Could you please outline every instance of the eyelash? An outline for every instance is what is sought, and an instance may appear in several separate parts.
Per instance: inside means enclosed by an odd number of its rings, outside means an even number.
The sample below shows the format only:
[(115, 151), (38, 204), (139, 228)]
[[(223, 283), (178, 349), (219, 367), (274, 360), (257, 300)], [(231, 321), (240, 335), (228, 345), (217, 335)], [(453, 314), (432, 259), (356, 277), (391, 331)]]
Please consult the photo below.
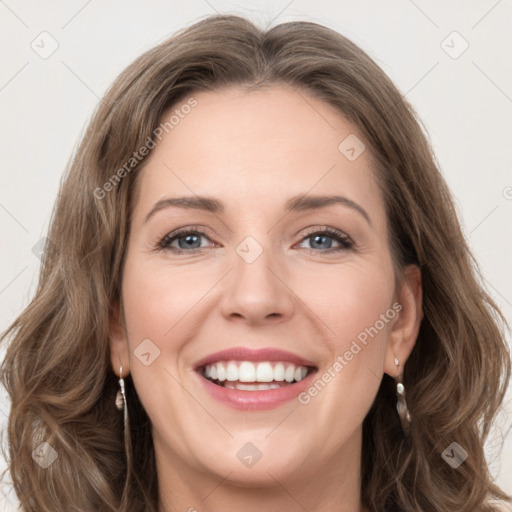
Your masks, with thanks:
[[(312, 230), (306, 233), (301, 240), (301, 241), (316, 235), (327, 235), (331, 238), (340, 243), (341, 247), (334, 248), (323, 250), (316, 250), (312, 248), (304, 248), (310, 252), (321, 253), (321, 254), (337, 252), (345, 250), (353, 249), (355, 245), (351, 238), (342, 232), (336, 229), (328, 227), (324, 227), (324, 228)], [(200, 252), (206, 248), (195, 248), (190, 250), (175, 248), (176, 247), (171, 248), (170, 244), (174, 241), (187, 235), (200, 235), (209, 238), (205, 233), (192, 227), (188, 227), (177, 230), (168, 234), (161, 239), (157, 247), (158, 250), (170, 250), (178, 254), (184, 254), (182, 253), (192, 254)]]

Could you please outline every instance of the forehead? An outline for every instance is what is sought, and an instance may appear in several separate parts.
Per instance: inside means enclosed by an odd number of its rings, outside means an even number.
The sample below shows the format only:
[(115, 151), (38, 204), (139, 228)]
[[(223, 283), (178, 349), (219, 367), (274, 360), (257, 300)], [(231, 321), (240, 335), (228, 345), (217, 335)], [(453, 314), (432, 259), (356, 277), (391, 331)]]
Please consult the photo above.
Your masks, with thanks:
[[(357, 129), (330, 105), (290, 86), (274, 86), (248, 92), (241, 88), (230, 88), (214, 91), (192, 93), (162, 116), (162, 124), (173, 116), (172, 126), (152, 151), (142, 172), (139, 195), (142, 202), (159, 200), (166, 195), (201, 195), (220, 196), (238, 210), (246, 205), (274, 201), (283, 203), (283, 195), (290, 197), (297, 194), (343, 193), (355, 200), (363, 201), (365, 196), (375, 198), (378, 188), (372, 176), (369, 151), (365, 150), (354, 160), (343, 153), (347, 140), (353, 145), (363, 141)], [(182, 108), (189, 103), (191, 96), (196, 102), (193, 108)], [(363, 146), (354, 146), (358, 154)]]

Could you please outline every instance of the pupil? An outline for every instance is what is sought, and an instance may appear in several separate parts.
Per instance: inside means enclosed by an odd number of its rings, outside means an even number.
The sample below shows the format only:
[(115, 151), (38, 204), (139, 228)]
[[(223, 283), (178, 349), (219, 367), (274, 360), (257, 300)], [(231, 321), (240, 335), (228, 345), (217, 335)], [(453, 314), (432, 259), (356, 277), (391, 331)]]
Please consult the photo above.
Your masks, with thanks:
[[(197, 241), (198, 236), (196, 235), (186, 235), (188, 236), (182, 237), (182, 239), (184, 238), (185, 240), (186, 246), (189, 247), (192, 245), (190, 244), (195, 242), (193, 241)], [(197, 240), (194, 240), (195, 239)]]

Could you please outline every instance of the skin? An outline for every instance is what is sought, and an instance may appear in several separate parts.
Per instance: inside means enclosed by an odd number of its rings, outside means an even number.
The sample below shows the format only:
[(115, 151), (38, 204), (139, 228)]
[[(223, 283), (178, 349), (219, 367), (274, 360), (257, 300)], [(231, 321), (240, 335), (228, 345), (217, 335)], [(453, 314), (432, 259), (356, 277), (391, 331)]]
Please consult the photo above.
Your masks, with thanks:
[[(307, 511), (316, 512), (365, 511), (360, 502), (360, 468), (362, 423), (376, 395), (384, 373), (396, 375), (395, 356), (400, 362), (400, 373), (415, 343), (422, 317), (420, 273), (416, 267), (407, 267), (400, 279), (395, 276), (389, 245), (384, 200), (371, 171), (369, 149), (351, 162), (337, 149), (342, 140), (358, 131), (327, 104), (283, 85), (250, 92), (235, 88), (193, 94), (199, 104), (153, 149), (139, 181), (122, 282), (122, 303), (115, 305), (112, 321), (111, 358), (115, 374), (131, 372), (137, 393), (151, 420), (160, 489), (159, 512), (243, 510), (247, 512)], [(193, 367), (198, 360), (214, 352), (235, 346), (283, 348), (316, 362), (320, 375), (348, 350), (359, 334), (378, 320), (396, 301), (403, 307), (307, 405), (293, 400), (271, 410), (241, 411), (219, 403), (205, 392)], [(368, 214), (371, 224), (354, 208), (336, 203), (317, 210), (285, 213), (283, 204), (290, 196), (305, 194), (340, 194), (359, 204)], [(165, 197), (211, 195), (226, 204), (223, 214), (168, 207), (145, 219), (156, 203)], [(183, 237), (170, 245), (189, 253), (177, 254), (170, 248), (158, 250), (160, 240), (177, 228), (199, 225), (206, 234), (191, 244), (202, 251), (191, 253)], [(323, 242), (305, 232), (308, 227), (321, 231), (326, 225), (342, 231), (352, 239), (356, 247), (326, 254), (325, 250), (343, 247), (329, 233)], [(264, 251), (249, 265), (235, 250), (248, 235), (254, 238)], [(133, 353), (145, 338), (161, 351), (147, 367)], [(250, 441), (263, 455), (250, 469), (237, 458), (238, 450)]]

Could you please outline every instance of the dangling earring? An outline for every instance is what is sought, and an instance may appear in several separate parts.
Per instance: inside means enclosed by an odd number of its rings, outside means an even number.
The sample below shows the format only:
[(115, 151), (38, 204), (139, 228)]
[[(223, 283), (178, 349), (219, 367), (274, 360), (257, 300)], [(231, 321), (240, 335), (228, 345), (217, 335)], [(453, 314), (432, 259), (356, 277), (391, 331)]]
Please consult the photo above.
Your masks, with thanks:
[(131, 455), (132, 449), (129, 425), (128, 420), (128, 413), (124, 382), (122, 370), (122, 366), (121, 364), (120, 369), (119, 389), (116, 395), (115, 403), (116, 407), (119, 411), (123, 410), (124, 418), (124, 444), (126, 459), (127, 474), (124, 486), (121, 505), (127, 508), (127, 503), (130, 498), (129, 490), (131, 485), (130, 470), (132, 466), (132, 459)]
[(118, 410), (124, 412), (124, 422), (126, 427), (128, 419), (128, 415), (126, 399), (125, 390), (125, 385), (124, 380), (122, 374), (122, 365), (120, 368), (120, 375), (119, 384), (120, 388), (117, 393), (115, 403)]
[(399, 365), (400, 365), (399, 360), (395, 357), (394, 363), (397, 368), (397, 372), (395, 376), (397, 399), (397, 410), (402, 426), (402, 428), (406, 437), (409, 435), (410, 431), (411, 416), (407, 407), (405, 396), (405, 387), (403, 383), (402, 384), (403, 375), (398, 373)]

